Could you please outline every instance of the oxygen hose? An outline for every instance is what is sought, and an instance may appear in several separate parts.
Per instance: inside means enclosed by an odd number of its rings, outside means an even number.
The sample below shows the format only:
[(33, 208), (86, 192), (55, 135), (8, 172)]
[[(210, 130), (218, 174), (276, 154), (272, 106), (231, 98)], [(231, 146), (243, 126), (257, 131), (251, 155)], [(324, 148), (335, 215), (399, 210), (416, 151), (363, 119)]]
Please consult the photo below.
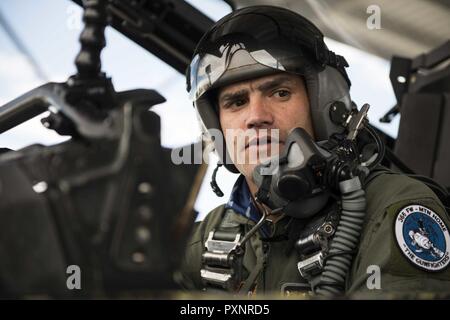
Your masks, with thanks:
[(345, 281), (352, 263), (353, 254), (358, 244), (366, 212), (366, 201), (365, 192), (358, 177), (355, 177), (338, 183), (341, 193), (341, 201), (342, 211), (335, 235), (331, 243), (329, 252), (324, 260), (324, 268), (319, 281), (313, 290), (319, 295), (329, 296), (342, 294), (345, 290)]

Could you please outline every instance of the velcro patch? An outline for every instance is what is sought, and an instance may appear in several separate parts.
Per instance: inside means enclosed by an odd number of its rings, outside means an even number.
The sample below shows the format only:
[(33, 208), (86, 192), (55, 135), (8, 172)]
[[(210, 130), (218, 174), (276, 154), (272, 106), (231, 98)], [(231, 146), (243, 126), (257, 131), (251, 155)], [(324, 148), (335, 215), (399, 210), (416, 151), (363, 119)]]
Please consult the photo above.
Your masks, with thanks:
[(405, 256), (416, 266), (424, 270), (431, 271), (441, 271), (449, 265), (450, 261), (450, 237), (449, 230), (440, 216), (436, 213), (428, 208), (418, 204), (414, 204), (403, 208), (399, 211), (395, 221), (395, 233), (398, 245)]

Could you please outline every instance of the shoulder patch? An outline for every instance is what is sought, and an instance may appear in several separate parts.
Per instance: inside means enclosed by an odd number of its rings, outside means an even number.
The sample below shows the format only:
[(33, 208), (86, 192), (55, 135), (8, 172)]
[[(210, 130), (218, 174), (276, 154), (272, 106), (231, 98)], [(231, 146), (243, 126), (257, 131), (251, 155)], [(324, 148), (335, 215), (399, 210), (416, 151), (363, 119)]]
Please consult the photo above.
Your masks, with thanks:
[(424, 270), (431, 271), (441, 271), (449, 265), (450, 261), (450, 236), (449, 231), (444, 222), (438, 214), (426, 207), (417, 204), (413, 204), (405, 207), (400, 210), (395, 221), (395, 233), (397, 242), (404, 255), (416, 266)]

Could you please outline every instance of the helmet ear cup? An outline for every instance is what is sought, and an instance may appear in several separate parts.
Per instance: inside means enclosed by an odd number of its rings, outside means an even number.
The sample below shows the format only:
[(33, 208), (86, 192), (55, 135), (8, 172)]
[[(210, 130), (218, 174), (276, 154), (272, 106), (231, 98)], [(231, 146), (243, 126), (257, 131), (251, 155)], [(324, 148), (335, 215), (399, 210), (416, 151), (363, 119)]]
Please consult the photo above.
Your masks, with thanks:
[(342, 75), (334, 68), (327, 66), (323, 71), (317, 72), (309, 72), (304, 75), (310, 103), (311, 115), (316, 142), (317, 141), (327, 140), (332, 133), (339, 133), (344, 131), (344, 126), (337, 124), (331, 119), (330, 112), (331, 106), (337, 101), (342, 102), (347, 110), (350, 111), (352, 104), (350, 97), (348, 84)]

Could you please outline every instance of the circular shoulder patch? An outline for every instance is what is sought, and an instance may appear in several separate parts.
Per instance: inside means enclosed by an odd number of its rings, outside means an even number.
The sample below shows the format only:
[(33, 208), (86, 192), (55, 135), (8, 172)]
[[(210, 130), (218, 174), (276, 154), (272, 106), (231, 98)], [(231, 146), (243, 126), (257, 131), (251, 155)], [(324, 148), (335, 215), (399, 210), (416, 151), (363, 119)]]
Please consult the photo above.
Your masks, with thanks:
[(395, 233), (398, 245), (405, 256), (415, 265), (427, 271), (438, 271), (442, 270), (450, 264), (450, 236), (448, 228), (438, 214), (431, 210), (421, 205), (410, 205), (400, 210), (397, 216), (395, 224)]

